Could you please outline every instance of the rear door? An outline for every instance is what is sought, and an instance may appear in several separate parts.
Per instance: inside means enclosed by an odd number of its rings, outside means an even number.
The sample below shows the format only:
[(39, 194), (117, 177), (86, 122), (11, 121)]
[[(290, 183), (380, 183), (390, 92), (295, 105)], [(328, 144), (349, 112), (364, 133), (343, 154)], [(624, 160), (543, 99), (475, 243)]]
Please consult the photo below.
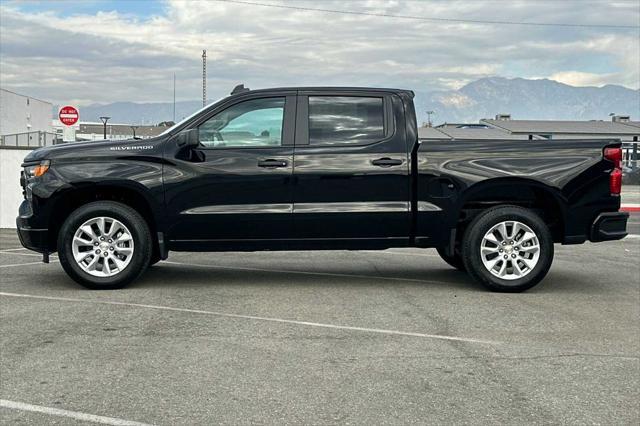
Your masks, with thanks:
[(404, 130), (404, 117), (402, 104), (399, 98), (391, 93), (372, 91), (320, 91), (298, 91), (295, 147), (294, 152), (294, 230), (296, 238), (313, 239), (408, 239), (410, 227), (409, 180), (409, 159)]
[(171, 214), (170, 238), (175, 242), (188, 241), (218, 241), (241, 240), (250, 241), (287, 239), (292, 237), (292, 196), (293, 140), (295, 120), (295, 92), (274, 95), (250, 95), (234, 99), (204, 117), (191, 127), (198, 127), (200, 146), (191, 150), (177, 147), (172, 159), (175, 166), (166, 166), (164, 175), (166, 202)]

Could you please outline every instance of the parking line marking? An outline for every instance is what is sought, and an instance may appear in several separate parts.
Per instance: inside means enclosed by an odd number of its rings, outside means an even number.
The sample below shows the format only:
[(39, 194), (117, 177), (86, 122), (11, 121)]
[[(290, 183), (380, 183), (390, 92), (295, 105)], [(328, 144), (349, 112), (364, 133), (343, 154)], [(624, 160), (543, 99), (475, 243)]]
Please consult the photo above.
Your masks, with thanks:
[(14, 251), (27, 250), (26, 248), (22, 247), (18, 248), (4, 249), (0, 250), (0, 252), (7, 252)]
[(359, 252), (365, 253), (380, 254), (404, 255), (408, 256), (431, 257), (441, 257), (438, 255), (423, 253), (419, 253), (403, 252), (388, 250), (360, 250)]
[[(16, 251), (10, 252), (0, 251), (0, 254), (11, 255), (31, 256), (42, 257), (42, 254), (32, 253), (21, 253)], [(54, 256), (56, 255), (52, 255), (50, 256)]]
[(471, 338), (452, 336), (401, 331), (395, 330), (351, 326), (322, 323), (249, 315), (226, 313), (222, 312), (154, 305), (113, 301), (70, 298), (50, 296), (45, 296), (0, 292), (0, 296), (23, 298), (86, 303), (133, 307), (149, 309), (191, 313), (209, 315), (228, 318), (245, 319), (260, 321), (299, 325), (323, 328), (364, 332), (391, 335), (437, 339), (443, 340), (494, 345), (499, 343), (490, 341)]
[(451, 282), (447, 282), (431, 280), (427, 280), (410, 278), (390, 277), (370, 275), (333, 273), (323, 272), (297, 271), (298, 270), (284, 270), (260, 268), (229, 266), (210, 265), (170, 261), (161, 261), (166, 264), (172, 264), (182, 266), (188, 266), (219, 269), (234, 270), (240, 270), (264, 272), (282, 273), (306, 275), (310, 275), (327, 276), (347, 278), (375, 279), (396, 281), (420, 283), (434, 283), (438, 284), (451, 285)]
[[(22, 266), (39, 265), (44, 263), (40, 261), (41, 262), (33, 262), (16, 264), (0, 265), (0, 269), (1, 268), (15, 267)], [(55, 259), (50, 259), (50, 263), (54, 263), (59, 261)]]
[(118, 418), (109, 417), (96, 415), (50, 407), (35, 405), (19, 402), (1, 399), (0, 400), (0, 407), (1, 407), (23, 411), (36, 412), (56, 416), (71, 418), (83, 421), (110, 425), (125, 426), (150, 426), (149, 424), (126, 420)]

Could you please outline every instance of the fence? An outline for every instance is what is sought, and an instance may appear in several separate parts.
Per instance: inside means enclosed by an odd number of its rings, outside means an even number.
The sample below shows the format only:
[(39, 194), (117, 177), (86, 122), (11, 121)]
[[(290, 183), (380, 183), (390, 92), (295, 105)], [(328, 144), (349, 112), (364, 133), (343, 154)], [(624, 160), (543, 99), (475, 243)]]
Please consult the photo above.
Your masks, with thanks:
[(622, 148), (623, 150), (623, 165), (628, 168), (635, 172), (638, 167), (638, 142), (623, 142)]
[(61, 142), (58, 135), (54, 133), (42, 131), (35, 131), (33, 132), (27, 132), (0, 136), (0, 146), (17, 147), (40, 147), (53, 145)]

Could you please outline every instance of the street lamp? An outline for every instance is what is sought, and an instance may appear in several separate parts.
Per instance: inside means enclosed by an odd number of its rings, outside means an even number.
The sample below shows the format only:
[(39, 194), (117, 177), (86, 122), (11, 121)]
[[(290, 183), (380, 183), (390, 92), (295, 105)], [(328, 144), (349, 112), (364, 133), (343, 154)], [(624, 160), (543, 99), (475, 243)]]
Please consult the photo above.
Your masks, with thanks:
[(111, 117), (106, 116), (103, 116), (99, 117), (103, 124), (103, 132), (104, 138), (106, 141), (107, 137), (107, 122)]

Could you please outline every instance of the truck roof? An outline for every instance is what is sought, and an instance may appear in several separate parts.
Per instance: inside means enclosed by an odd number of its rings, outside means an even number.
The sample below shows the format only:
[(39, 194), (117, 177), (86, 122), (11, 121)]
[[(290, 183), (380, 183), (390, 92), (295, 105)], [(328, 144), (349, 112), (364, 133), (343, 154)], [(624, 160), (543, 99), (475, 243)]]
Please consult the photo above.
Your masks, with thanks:
[(388, 88), (361, 87), (339, 86), (303, 86), (281, 87), (271, 88), (255, 89), (255, 90), (247, 88), (242, 84), (235, 87), (231, 93), (231, 96), (237, 95), (250, 92), (253, 93), (263, 93), (289, 91), (325, 91), (330, 92), (334, 91), (372, 92), (370, 91), (391, 92), (401, 94), (408, 94), (413, 98), (415, 95), (413, 91), (408, 89)]

